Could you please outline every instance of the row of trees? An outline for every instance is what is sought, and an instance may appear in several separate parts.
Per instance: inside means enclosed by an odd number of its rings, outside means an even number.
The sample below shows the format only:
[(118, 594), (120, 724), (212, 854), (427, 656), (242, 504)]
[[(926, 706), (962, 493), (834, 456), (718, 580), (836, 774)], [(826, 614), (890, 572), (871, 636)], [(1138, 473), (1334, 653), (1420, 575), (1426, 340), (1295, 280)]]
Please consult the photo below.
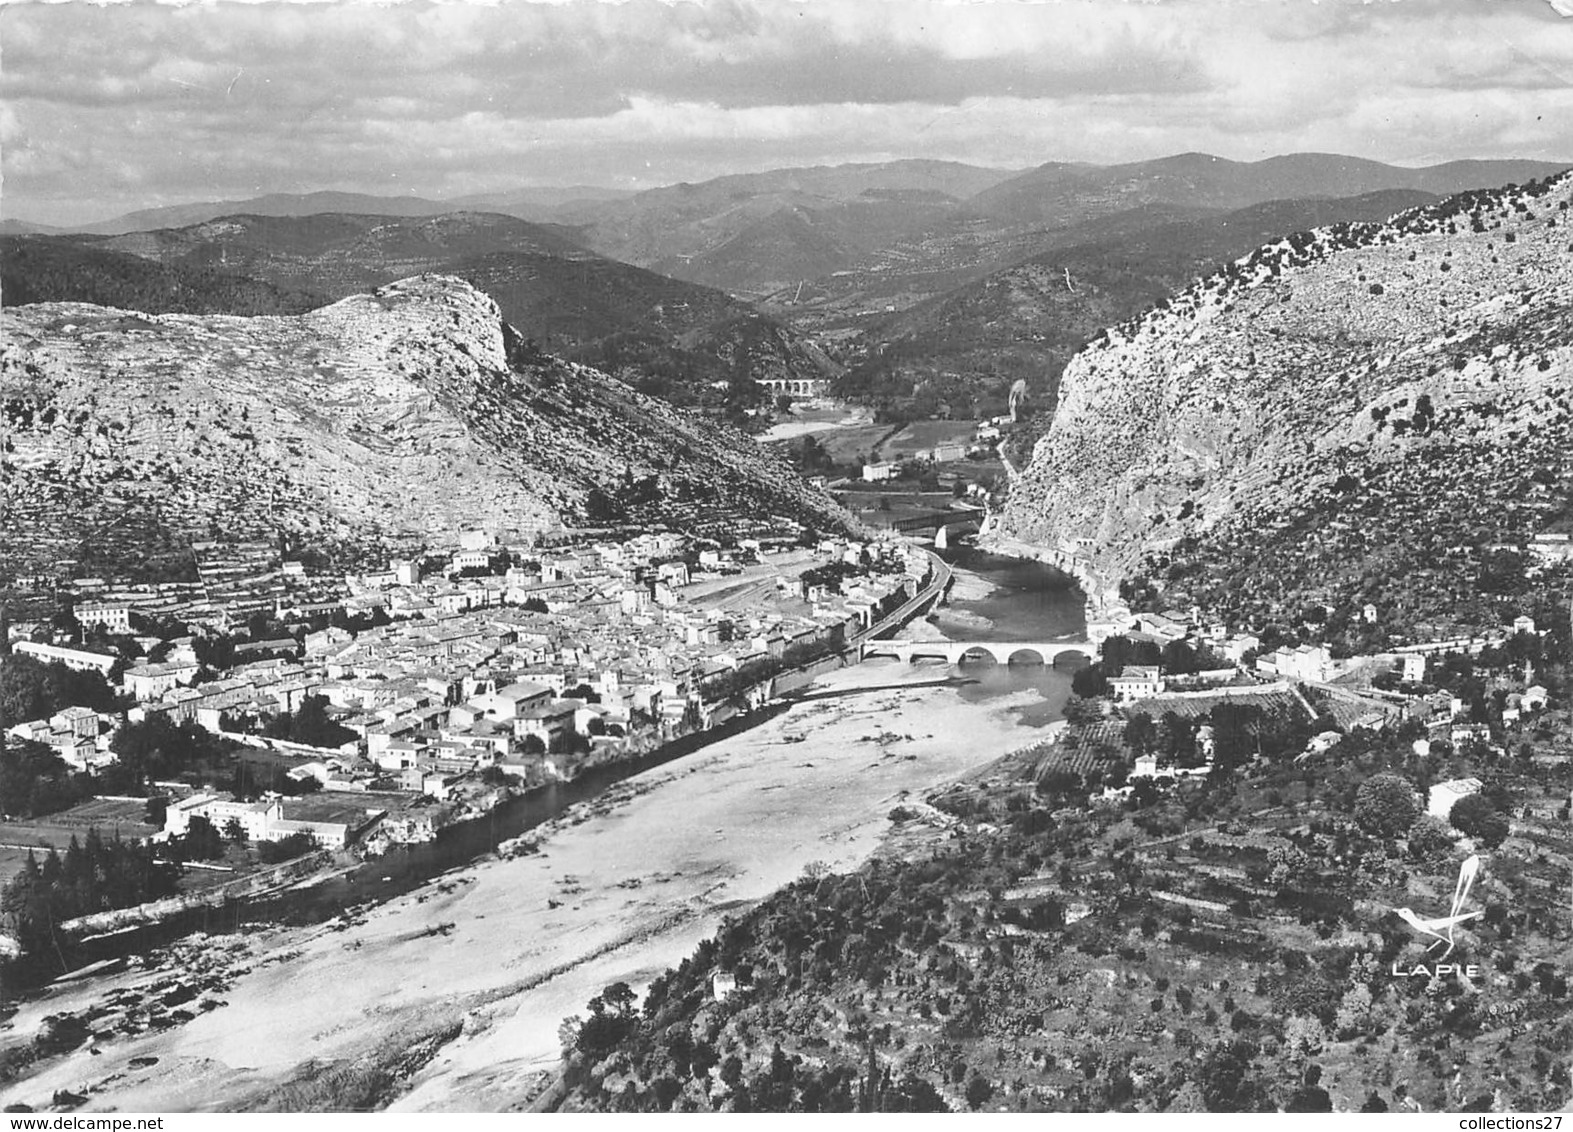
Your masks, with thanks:
[(110, 747), (119, 760), (118, 764), (105, 768), (101, 775), (105, 792), (144, 793), (149, 782), (176, 778), (192, 770), (206, 767), (212, 772), (228, 775), (229, 755), (237, 745), (216, 735), (191, 720), (175, 723), (167, 713), (150, 713), (141, 721), (123, 723), (111, 740)]
[(0, 725), (8, 727), (19, 723), (48, 718), (67, 707), (80, 706), (103, 712), (116, 712), (123, 706), (118, 696), (99, 673), (75, 671), (59, 664), (47, 664), (25, 654), (7, 655), (0, 665)]
[(1108, 680), (1121, 674), (1127, 666), (1158, 667), (1169, 676), (1185, 676), (1201, 671), (1232, 667), (1229, 663), (1204, 646), (1183, 641), (1172, 641), (1160, 646), (1154, 641), (1115, 635), (1105, 639), (1100, 648), (1099, 660), (1077, 671), (1072, 678), (1073, 692), (1086, 698), (1105, 696), (1112, 690)]
[(21, 944), (22, 956), (15, 962), (32, 973), (65, 966), (55, 934), (59, 924), (72, 918), (174, 895), (177, 875), (172, 867), (155, 862), (151, 845), (104, 839), (92, 828), (81, 842), (74, 836), (63, 855), (51, 849), (40, 862), (30, 853), (21, 871), (0, 889), (0, 925)]
[(74, 772), (52, 749), (36, 742), (9, 740), (0, 755), (0, 813), (12, 817), (31, 818), (64, 810), (94, 795), (97, 787), (90, 776)]
[[(1437, 848), (1436, 835), (1447, 836), (1438, 823), (1426, 821), (1413, 783), (1395, 772), (1373, 775), (1362, 784), (1356, 793), (1353, 815), (1361, 829), (1372, 836), (1385, 839), (1409, 837), (1413, 851), (1418, 841), (1421, 847), (1416, 855), (1424, 855)], [(1465, 796), (1454, 803), (1448, 815), (1448, 824), (1488, 848), (1498, 847), (1509, 833), (1509, 822), (1506, 812), (1512, 806), (1512, 793), (1499, 781), (1494, 780), (1484, 784), (1478, 792)]]
[(354, 732), (331, 719), (327, 713), (328, 699), (320, 695), (307, 695), (296, 712), (281, 712), (270, 719), (263, 728), (262, 735), (318, 747), (335, 748), (354, 740), (356, 736)]

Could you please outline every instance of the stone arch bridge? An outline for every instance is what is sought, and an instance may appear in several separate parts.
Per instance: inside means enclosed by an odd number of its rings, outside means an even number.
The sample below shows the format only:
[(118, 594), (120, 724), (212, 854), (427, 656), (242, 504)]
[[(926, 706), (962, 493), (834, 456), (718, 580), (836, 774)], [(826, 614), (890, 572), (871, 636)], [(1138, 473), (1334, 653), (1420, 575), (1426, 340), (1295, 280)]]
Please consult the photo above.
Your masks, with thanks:
[(868, 640), (861, 645), (861, 659), (879, 656), (892, 657), (905, 663), (921, 659), (942, 659), (954, 665), (969, 656), (986, 655), (999, 664), (1054, 664), (1074, 655), (1090, 662), (1098, 659), (1099, 651), (1095, 642), (1084, 640), (1066, 640), (1042, 642), (1024, 641), (913, 641), (891, 640)]

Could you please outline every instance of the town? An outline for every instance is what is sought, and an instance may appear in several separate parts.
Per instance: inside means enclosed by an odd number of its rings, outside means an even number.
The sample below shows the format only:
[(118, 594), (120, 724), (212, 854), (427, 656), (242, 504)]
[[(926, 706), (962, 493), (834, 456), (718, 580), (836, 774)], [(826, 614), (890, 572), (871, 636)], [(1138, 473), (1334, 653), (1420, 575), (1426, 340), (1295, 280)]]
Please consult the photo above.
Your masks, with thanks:
[[(169, 593), (154, 585), (113, 587), (85, 579), (52, 621), (9, 626), (8, 702), (34, 704), (39, 717), (7, 722), (8, 758), (34, 771), (33, 785), (10, 792), (0, 840), (10, 874), (35, 852), (60, 851), (93, 826), (161, 843), (209, 845), (231, 870), (270, 862), (263, 845), (372, 853), (434, 838), (444, 826), (482, 814), (522, 790), (572, 779), (584, 769), (639, 757), (721, 726), (771, 699), (792, 671), (837, 658), (934, 585), (937, 559), (901, 540), (808, 539), (797, 532), (720, 547), (662, 533), (541, 548), (504, 546), (491, 533), (471, 532), (447, 552), (391, 561), (386, 570), (327, 579), (255, 552), (233, 606)], [(28, 747), (58, 760), (55, 773), (40, 774)], [(36, 784), (68, 778), (72, 785), (50, 795)]]

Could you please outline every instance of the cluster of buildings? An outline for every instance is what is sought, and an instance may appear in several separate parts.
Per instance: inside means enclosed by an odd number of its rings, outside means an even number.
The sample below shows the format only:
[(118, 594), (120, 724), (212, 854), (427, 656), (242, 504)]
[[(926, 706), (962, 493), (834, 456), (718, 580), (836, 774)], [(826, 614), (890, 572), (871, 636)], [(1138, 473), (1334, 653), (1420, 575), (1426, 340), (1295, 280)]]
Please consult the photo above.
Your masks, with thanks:
[[(973, 453), (989, 451), (1002, 437), (999, 422), (1008, 421), (1008, 416), (979, 424), (973, 440), (958, 439), (941, 441), (928, 448), (917, 449), (907, 458), (921, 463), (948, 463), (964, 459)], [(863, 482), (883, 482), (898, 479), (902, 473), (903, 461), (880, 461), (861, 465), (861, 478)]]
[[(1199, 643), (1235, 666), (1176, 675), (1164, 671), (1161, 665), (1127, 665), (1109, 683), (1114, 700), (1126, 706), (1157, 697), (1205, 696), (1227, 686), (1234, 693), (1266, 693), (1305, 684), (1320, 689), (1324, 710), (1344, 727), (1379, 728), (1400, 717), (1424, 723), (1432, 736), (1455, 744), (1490, 741), (1491, 726), (1471, 717), (1473, 707), (1452, 693), (1424, 689), (1428, 658), (1451, 654), (1479, 655), (1487, 649), (1504, 646), (1515, 636), (1540, 632), (1533, 618), (1522, 614), (1501, 629), (1475, 636), (1422, 642), (1375, 654), (1335, 658), (1324, 645), (1304, 644), (1263, 652), (1258, 637), (1204, 621), (1199, 610), (1135, 614), (1124, 608), (1112, 608), (1101, 623), (1089, 624), (1089, 635), (1096, 643), (1115, 633), (1161, 646), (1174, 642)], [(1523, 688), (1501, 694), (1501, 724), (1509, 728), (1547, 705), (1547, 689), (1526, 677)], [(1374, 606), (1367, 606), (1361, 615), (1369, 623), (1378, 619)]]
[(8, 737), (40, 743), (48, 747), (64, 762), (77, 771), (91, 773), (115, 761), (116, 757), (108, 747), (119, 722), (118, 716), (96, 712), (87, 707), (71, 706), (63, 709), (45, 720), (28, 721), (8, 727)]
[(374, 808), (365, 809), (336, 807), (328, 821), (285, 817), (285, 800), (276, 796), (250, 802), (240, 801), (206, 793), (199, 793), (170, 803), (166, 811), (162, 837), (182, 837), (189, 831), (193, 818), (202, 818), (223, 834), (235, 823), (249, 842), (277, 842), (293, 836), (310, 835), (321, 847), (341, 849), (384, 816), (384, 811)]
[[(550, 551), (524, 560), (480, 535), (470, 538), (439, 567), (402, 559), (382, 571), (345, 578), (342, 599), (312, 604), (309, 614), (384, 614), (267, 641), (267, 659), (244, 660), (203, 681), (193, 637), (157, 642), (160, 661), (125, 667), (120, 688), (137, 703), (128, 716), (137, 721), (158, 714), (306, 760), (304, 770), (330, 791), (403, 791), (446, 800), (460, 780), (492, 768), (531, 784), (570, 776), (579, 764), (635, 753), (722, 721), (737, 710), (736, 681), (720, 681), (757, 663), (835, 651), (919, 591), (932, 569), (928, 555), (897, 540), (869, 544), (830, 539), (809, 550), (748, 544), (732, 549), (693, 549), (679, 535), (645, 534), (631, 540)], [(112, 759), (106, 734), (114, 721), (76, 708), (11, 731), (48, 743), (77, 768), (90, 771)], [(253, 840), (276, 840), (298, 830), (268, 803), (240, 803), (202, 794), (172, 806), (169, 831), (178, 834), (192, 815), (239, 821)], [(333, 749), (261, 737), (259, 724), (283, 713), (298, 713), (309, 697), (322, 697), (332, 720), (355, 738)], [(17, 651), (108, 673), (120, 658), (78, 649), (18, 642)], [(133, 627), (121, 608), (91, 607), (112, 628)], [(301, 611), (280, 600), (274, 614), (286, 623)]]

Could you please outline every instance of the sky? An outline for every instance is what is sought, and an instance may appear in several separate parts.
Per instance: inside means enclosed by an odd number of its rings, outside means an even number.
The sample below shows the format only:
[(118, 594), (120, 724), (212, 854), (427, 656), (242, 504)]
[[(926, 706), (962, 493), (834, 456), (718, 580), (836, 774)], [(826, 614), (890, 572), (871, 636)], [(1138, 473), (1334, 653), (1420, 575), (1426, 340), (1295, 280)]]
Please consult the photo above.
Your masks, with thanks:
[(1246, 161), (1294, 151), (1339, 152), (1412, 166), (1470, 157), (1573, 159), (1573, 0), (1120, 0), (941, 3), (922, 0), (623, 0), (365, 3), (22, 3), (0, 9), (0, 213), (56, 225), (85, 222), (165, 204), (328, 189), (443, 198), (529, 186), (586, 184), (635, 189), (770, 168), (925, 157), (1020, 169), (1051, 161), (1122, 162), (1197, 150)]

